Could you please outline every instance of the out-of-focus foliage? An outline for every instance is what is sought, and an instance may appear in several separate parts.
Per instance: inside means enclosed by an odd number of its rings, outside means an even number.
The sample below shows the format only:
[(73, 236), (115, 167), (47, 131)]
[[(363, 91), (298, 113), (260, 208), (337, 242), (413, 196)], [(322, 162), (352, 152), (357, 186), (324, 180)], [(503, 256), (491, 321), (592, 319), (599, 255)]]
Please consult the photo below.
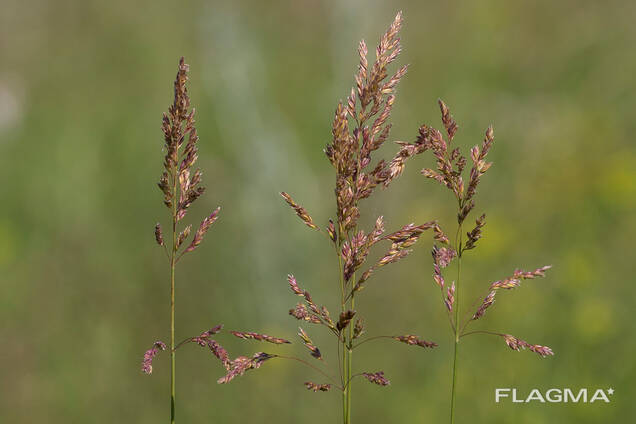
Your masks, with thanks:
[[(0, 422), (156, 423), (168, 418), (168, 355), (157, 358), (152, 377), (140, 374), (141, 354), (156, 337), (168, 337), (169, 290), (164, 258), (152, 235), (156, 220), (167, 221), (155, 183), (162, 159), (161, 113), (170, 104), (177, 59), (183, 54), (191, 66), (191, 98), (197, 109), (201, 167), (206, 170), (207, 196), (195, 207), (197, 216), (221, 203), (223, 215), (196, 256), (184, 258), (179, 274), (177, 332), (185, 336), (222, 321), (232, 330), (252, 329), (293, 339), (297, 323), (286, 314), (296, 301), (284, 278), (291, 271), (308, 288), (338, 283), (329, 243), (300, 224), (276, 193), (287, 190), (323, 225), (334, 202), (332, 169), (321, 150), (328, 140), (335, 102), (346, 97), (355, 72), (357, 41), (364, 37), (372, 46), (400, 8), (405, 14), (402, 61), (411, 65), (397, 92), (392, 139), (413, 141), (422, 122), (440, 127), (436, 98), (443, 97), (461, 126), (455, 141), (466, 148), (480, 142), (486, 126), (493, 123), (496, 141), (490, 156), (495, 163), (480, 185), (475, 212), (489, 214), (482, 241), (464, 258), (462, 284), (476, 296), (518, 266), (554, 265), (547, 277), (504, 295), (478, 325), (506, 332), (553, 348), (556, 356), (543, 360), (528, 352), (512, 352), (499, 340), (464, 339), (459, 359), (458, 422), (579, 423), (634, 421), (635, 283), (633, 263), (636, 198), (636, 55), (635, 3), (579, 1), (384, 2), (248, 1), (226, 2), (25, 1), (3, 0), (0, 18), (0, 307)], [(441, 344), (435, 351), (368, 344), (356, 352), (356, 367), (381, 366), (393, 383), (387, 390), (360, 383), (353, 400), (355, 422), (436, 422), (447, 419), (452, 348), (446, 318), (431, 276), (430, 239), (423, 237), (412, 255), (390, 271), (381, 270), (362, 294), (368, 331), (379, 334), (401, 328)], [(214, 383), (224, 370), (200, 348), (178, 351), (179, 422), (336, 422), (340, 416), (338, 393), (310, 393), (303, 386), (308, 370), (279, 361), (224, 387)], [(372, 201), (366, 223), (383, 213), (389, 222), (422, 222), (437, 217), (450, 224), (454, 205), (445, 190), (418, 174), (428, 159), (417, 158), (408, 163), (404, 175)], [(495, 387), (536, 388), (615, 388), (611, 404), (494, 404)], [(253, 351), (245, 342), (231, 341), (226, 346), (234, 355)], [(335, 358), (335, 346), (323, 347), (325, 359)], [(303, 353), (299, 343), (288, 349)]]

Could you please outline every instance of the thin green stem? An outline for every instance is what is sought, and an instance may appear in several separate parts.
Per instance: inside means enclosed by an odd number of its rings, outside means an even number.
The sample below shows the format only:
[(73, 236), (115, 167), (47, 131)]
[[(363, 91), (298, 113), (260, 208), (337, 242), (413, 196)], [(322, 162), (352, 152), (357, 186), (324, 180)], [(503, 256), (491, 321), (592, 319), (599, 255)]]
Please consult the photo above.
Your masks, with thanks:
[[(342, 259), (339, 247), (337, 250), (339, 265), (338, 271), (339, 275), (339, 279), (341, 287), (341, 311), (344, 312), (345, 310), (345, 297), (344, 293), (345, 291), (343, 274), (342, 269)], [(346, 339), (343, 333), (343, 336), (341, 340), (343, 353), (342, 358), (342, 374), (346, 376), (347, 374), (347, 352)], [(346, 424), (347, 420), (347, 392), (344, 388), (345, 381), (342, 377), (343, 393), (342, 400), (343, 422)]]
[(460, 290), (461, 262), (461, 258), (462, 254), (461, 250), (462, 236), (462, 224), (460, 223), (457, 231), (455, 248), (458, 254), (457, 261), (457, 279), (455, 283), (455, 294), (454, 309), (455, 315), (454, 322), (455, 320), (454, 331), (455, 338), (454, 349), (454, 355), (452, 373), (451, 405), (450, 414), (450, 423), (454, 424), (454, 416), (456, 392), (457, 366), (459, 338), (460, 338), (459, 320), (460, 308), (460, 298), (459, 294)]
[(170, 322), (171, 354), (171, 424), (175, 424), (175, 417), (176, 407), (175, 403), (176, 395), (176, 374), (175, 341), (175, 278), (177, 246), (177, 207), (178, 197), (177, 190), (178, 184), (177, 167), (176, 163), (173, 168), (173, 177), (172, 222), (172, 253), (170, 257), (171, 287), (170, 302), (171, 317)]
[(175, 283), (175, 275), (174, 256), (171, 260), (171, 326), (170, 330), (171, 334), (171, 401), (171, 424), (175, 424), (175, 399), (176, 391), (175, 386), (176, 372), (175, 349), (175, 289), (174, 291)]
[[(347, 415), (346, 419), (345, 424), (350, 424), (351, 420), (351, 386), (350, 382), (352, 377), (352, 362), (353, 350), (351, 345), (353, 337), (353, 325), (349, 325), (349, 333), (348, 337), (349, 341), (349, 345), (347, 347), (348, 355), (347, 378), (347, 384), (345, 388), (347, 395)], [(355, 304), (355, 298), (353, 295), (351, 298), (351, 310), (354, 310)], [(353, 281), (355, 281), (355, 275), (354, 273)]]

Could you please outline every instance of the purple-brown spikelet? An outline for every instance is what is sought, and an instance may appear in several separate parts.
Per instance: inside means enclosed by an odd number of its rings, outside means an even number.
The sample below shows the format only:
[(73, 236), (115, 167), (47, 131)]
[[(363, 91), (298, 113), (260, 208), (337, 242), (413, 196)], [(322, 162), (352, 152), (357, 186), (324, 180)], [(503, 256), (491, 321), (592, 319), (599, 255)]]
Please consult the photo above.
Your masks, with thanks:
[(147, 350), (144, 354), (142, 365), (142, 371), (147, 374), (152, 374), (152, 362), (154, 358), (159, 352), (159, 351), (166, 350), (166, 344), (161, 341), (156, 341), (153, 345), (151, 349)]
[(337, 243), (337, 234), (334, 223), (332, 219), (329, 219), (329, 222), (327, 228), (327, 233), (331, 240), (335, 243)]
[(503, 334), (502, 336), (509, 347), (515, 351), (519, 351), (526, 348), (542, 357), (554, 355), (553, 351), (549, 347), (540, 345), (533, 345), (523, 340), (508, 334)]
[(396, 340), (411, 346), (418, 346), (426, 348), (433, 348), (438, 346), (436, 343), (427, 341), (419, 338), (418, 336), (412, 335), (405, 335), (401, 336), (394, 336), (393, 338)]
[(552, 267), (551, 265), (547, 265), (534, 270), (526, 272), (518, 269), (514, 271), (514, 277), (521, 279), (533, 279), (539, 277), (545, 277), (545, 272)]
[(160, 223), (157, 223), (155, 227), (155, 238), (158, 245), (163, 246), (164, 246), (164, 242), (162, 230)]
[(239, 356), (230, 362), (230, 365), (227, 374), (217, 380), (217, 384), (224, 384), (229, 382), (235, 378), (235, 377), (243, 375), (247, 370), (251, 368), (251, 359), (247, 357), (243, 356)]
[(304, 292), (300, 289), (294, 276), (290, 274), (287, 279), (291, 288), (294, 293), (300, 296), (304, 296)]
[(219, 333), (222, 330), (223, 326), (224, 325), (220, 324), (213, 327), (209, 330), (205, 332), (205, 334), (212, 335)]
[(445, 247), (438, 248), (437, 246), (434, 246), (432, 253), (434, 257), (434, 262), (442, 268), (446, 268), (457, 255), (457, 253), (454, 249)]
[(249, 339), (268, 342), (274, 344), (290, 344), (291, 342), (285, 339), (270, 336), (253, 332), (246, 332), (230, 331), (230, 333), (239, 338), (248, 340)]
[(446, 245), (448, 245), (450, 242), (449, 238), (446, 235), (441, 228), (437, 223), (435, 223), (432, 228), (433, 228), (434, 234), (434, 240)]
[(226, 370), (229, 370), (231, 366), (231, 363), (229, 359), (229, 355), (226, 349), (221, 346), (217, 341), (213, 340), (208, 340), (207, 345), (209, 349), (221, 362)]
[(337, 323), (336, 328), (340, 331), (344, 330), (349, 324), (355, 315), (357, 311), (347, 310), (340, 313), (339, 319)]
[(482, 214), (476, 221), (476, 225), (471, 231), (467, 233), (467, 239), (466, 244), (462, 250), (469, 250), (475, 248), (476, 243), (481, 237), (481, 231), (484, 225), (485, 225), (485, 221), (486, 215)]
[(176, 244), (176, 248), (178, 249), (189, 236), (191, 231), (192, 226), (188, 225), (183, 231), (179, 233)]
[(315, 358), (320, 360), (322, 359), (322, 355), (319, 349), (315, 346), (310, 338), (307, 334), (303, 329), (299, 327), (299, 332), (298, 334), (304, 344), (311, 353), (311, 356)]
[(487, 309), (494, 303), (495, 299), (496, 291), (492, 290), (494, 291), (490, 291), (488, 295), (486, 296), (477, 310), (472, 316), (472, 320), (476, 320), (483, 316), (485, 313), (486, 309)]
[(295, 309), (289, 310), (289, 314), (298, 319), (317, 324), (323, 324), (331, 330), (336, 331), (335, 324), (331, 318), (330, 314), (326, 307), (317, 305), (313, 300), (309, 292), (303, 290), (299, 287), (295, 278), (293, 275), (288, 275), (288, 281), (291, 289), (295, 294), (304, 298), (306, 305), (298, 304)]
[(294, 309), (289, 309), (289, 314), (299, 320), (303, 320), (315, 324), (320, 324), (323, 322), (319, 318), (311, 314), (308, 309), (306, 305), (298, 303)]
[(358, 338), (363, 334), (364, 334), (364, 322), (363, 320), (358, 318), (355, 322), (353, 334), (352, 339), (354, 339), (354, 340)]
[(284, 192), (280, 192), (281, 196), (283, 197), (290, 207), (294, 209), (298, 217), (308, 226), (313, 229), (319, 229), (313, 222), (313, 220), (306, 210), (301, 206), (295, 203), (289, 194)]
[(455, 283), (454, 281), (448, 289), (445, 301), (445, 304), (449, 312), (452, 312), (455, 299), (454, 295), (455, 293)]
[(185, 252), (190, 252), (194, 250), (199, 246), (208, 230), (213, 223), (217, 220), (220, 207), (217, 207), (211, 214), (202, 221), (192, 240), (191, 244), (186, 248)]
[(224, 325), (220, 324), (216, 326), (215, 326), (210, 329), (203, 332), (199, 335), (190, 339), (194, 342), (204, 347), (207, 343), (207, 340), (213, 335), (217, 334), (222, 330), (223, 326)]
[(390, 381), (384, 377), (384, 373), (383, 371), (379, 371), (375, 373), (362, 373), (362, 376), (366, 378), (368, 381), (381, 386), (388, 386), (390, 383)]
[(445, 283), (445, 281), (442, 274), (440, 265), (436, 262), (434, 265), (434, 272), (433, 277), (436, 284), (443, 290)]
[(553, 356), (554, 354), (552, 350), (549, 347), (540, 345), (529, 345), (528, 347), (530, 351), (536, 353), (542, 357)]
[(532, 279), (540, 277), (545, 277), (545, 272), (552, 267), (550, 266), (545, 266), (534, 270), (526, 272), (518, 269), (514, 271), (513, 275), (505, 278), (501, 280), (491, 283), (490, 290), (494, 290), (502, 288), (505, 289), (511, 289), (519, 286), (521, 281), (525, 279)]
[(332, 384), (318, 384), (308, 381), (304, 383), (304, 384), (308, 390), (315, 392), (321, 391), (325, 392), (330, 390), (332, 386), (330, 385)]
[(242, 376), (247, 371), (253, 369), (258, 369), (265, 361), (276, 356), (271, 355), (264, 352), (258, 352), (250, 358), (244, 356), (240, 356), (231, 361), (229, 369), (227, 374), (217, 380), (217, 384), (224, 384), (229, 382), (238, 376)]

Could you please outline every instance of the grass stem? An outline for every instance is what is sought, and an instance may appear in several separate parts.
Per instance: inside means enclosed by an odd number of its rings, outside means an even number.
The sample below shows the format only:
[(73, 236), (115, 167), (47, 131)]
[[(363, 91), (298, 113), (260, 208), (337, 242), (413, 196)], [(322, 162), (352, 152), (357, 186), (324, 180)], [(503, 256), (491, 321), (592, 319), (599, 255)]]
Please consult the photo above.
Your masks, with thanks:
[(451, 403), (450, 412), (450, 423), (454, 424), (454, 414), (456, 398), (457, 363), (459, 346), (460, 330), (459, 326), (460, 306), (460, 287), (461, 265), (461, 258), (462, 254), (461, 250), (462, 236), (462, 226), (460, 222), (457, 230), (455, 249), (457, 252), (457, 279), (455, 283), (454, 322), (454, 333), (455, 337), (454, 344), (454, 355), (452, 373)]
[[(176, 407), (175, 403), (176, 393), (176, 380), (175, 335), (175, 273), (176, 265), (177, 243), (177, 202), (174, 200), (172, 211), (172, 227), (173, 231), (172, 240), (172, 253), (170, 257), (171, 287), (170, 302), (171, 316), (170, 320), (171, 366), (171, 424), (175, 424), (175, 417)], [(177, 197), (177, 184), (178, 183), (176, 163), (173, 170), (173, 192)]]

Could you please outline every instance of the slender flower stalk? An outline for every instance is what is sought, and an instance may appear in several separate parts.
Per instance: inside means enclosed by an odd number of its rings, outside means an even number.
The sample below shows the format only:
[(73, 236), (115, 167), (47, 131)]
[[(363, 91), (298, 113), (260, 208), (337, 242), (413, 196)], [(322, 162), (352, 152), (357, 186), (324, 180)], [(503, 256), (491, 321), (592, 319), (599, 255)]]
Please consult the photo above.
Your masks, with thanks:
[[(167, 114), (163, 115), (162, 127), (165, 148), (164, 169), (158, 185), (164, 196), (164, 204), (170, 209), (171, 228), (172, 232), (171, 245), (167, 251), (170, 269), (170, 340), (171, 380), (170, 397), (171, 423), (175, 423), (176, 407), (176, 356), (175, 333), (175, 287), (176, 265), (182, 255), (196, 248), (211, 225), (217, 219), (219, 208), (203, 221), (196, 233), (189, 247), (180, 251), (190, 234), (192, 226), (188, 225), (181, 229), (180, 222), (186, 215), (189, 207), (206, 189), (200, 185), (202, 172), (198, 169), (193, 172), (193, 166), (198, 158), (198, 137), (194, 122), (195, 109), (190, 109), (190, 100), (186, 86), (189, 67), (181, 57), (174, 85), (174, 98)], [(155, 227), (155, 238), (158, 244), (165, 248), (165, 244), (161, 226), (158, 222)]]
[[(282, 191), (281, 196), (306, 226), (327, 236), (336, 255), (338, 266), (337, 270), (340, 299), (340, 312), (337, 319), (332, 318), (326, 307), (318, 304), (308, 292), (300, 288), (294, 276), (289, 274), (288, 281), (292, 292), (304, 300), (288, 313), (304, 323), (321, 325), (329, 330), (337, 340), (339, 384), (305, 383), (306, 388), (314, 392), (325, 391), (336, 388), (342, 391), (342, 416), (344, 424), (349, 424), (352, 419), (352, 383), (356, 377), (364, 377), (367, 381), (382, 386), (390, 384), (382, 371), (354, 373), (353, 351), (366, 342), (386, 337), (413, 346), (432, 348), (438, 345), (412, 335), (394, 336), (378, 336), (360, 339), (365, 330), (363, 321), (356, 312), (359, 295), (372, 275), (380, 268), (405, 258), (424, 231), (431, 229), (437, 236), (442, 231), (434, 220), (420, 225), (408, 224), (386, 235), (384, 218), (380, 215), (371, 229), (366, 232), (359, 228), (358, 222), (361, 215), (360, 202), (371, 196), (378, 186), (386, 187), (401, 174), (408, 159), (429, 149), (422, 127), (414, 142), (397, 142), (400, 151), (389, 161), (381, 160), (371, 166), (373, 152), (379, 149), (389, 136), (391, 125), (388, 121), (395, 101), (395, 88), (408, 69), (404, 65), (389, 75), (388, 67), (398, 56), (401, 50), (399, 35), (403, 17), (400, 11), (376, 47), (376, 59), (372, 64), (368, 64), (366, 43), (361, 41), (358, 48), (359, 64), (354, 86), (345, 102), (337, 104), (332, 129), (332, 142), (323, 150), (335, 169), (335, 192), (336, 202), (335, 219), (329, 219), (325, 228), (321, 229), (306, 209), (298, 204), (290, 194)], [(305, 329), (300, 328), (298, 335), (313, 358), (323, 362), (322, 354)], [(391, 246), (377, 262), (363, 268), (371, 249), (383, 242), (387, 242)]]
[[(169, 346), (171, 367), (170, 400), (170, 423), (175, 424), (176, 408), (176, 350), (187, 344), (194, 343), (207, 348), (220, 362), (226, 371), (226, 375), (217, 380), (219, 384), (226, 383), (252, 369), (257, 369), (266, 361), (277, 356), (264, 352), (257, 352), (250, 357), (240, 356), (232, 360), (227, 351), (212, 337), (222, 331), (222, 325), (217, 325), (197, 336), (187, 338), (175, 344), (175, 285), (176, 266), (183, 256), (197, 249), (202, 242), (207, 232), (217, 219), (220, 210), (219, 206), (204, 218), (188, 244), (193, 225), (185, 225), (181, 222), (186, 217), (188, 209), (204, 192), (205, 188), (201, 186), (202, 170), (193, 168), (198, 158), (198, 137), (194, 124), (195, 109), (191, 109), (187, 86), (189, 67), (181, 57), (174, 85), (174, 100), (167, 113), (163, 115), (162, 127), (165, 145), (164, 169), (158, 185), (164, 196), (164, 204), (170, 210), (171, 238), (167, 247), (160, 222), (155, 225), (154, 236), (157, 244), (163, 248), (168, 258), (170, 270), (170, 342)], [(148, 375), (153, 372), (152, 362), (159, 352), (168, 348), (164, 342), (158, 340), (143, 356), (142, 371)], [(288, 340), (252, 332), (231, 331), (231, 335), (247, 340), (263, 341), (273, 344), (288, 344)]]
[[(542, 357), (553, 355), (552, 350), (545, 346), (531, 344), (508, 334), (482, 330), (466, 332), (467, 327), (474, 321), (482, 317), (488, 308), (494, 303), (497, 292), (502, 289), (508, 290), (518, 287), (522, 280), (543, 277), (550, 266), (545, 266), (529, 272), (516, 270), (509, 276), (490, 284), (488, 292), (477, 309), (462, 318), (461, 313), (460, 295), (462, 291), (460, 286), (462, 257), (464, 253), (475, 248), (485, 225), (485, 213), (476, 219), (474, 228), (465, 234), (466, 238), (464, 243), (463, 225), (475, 206), (474, 198), (481, 178), (493, 164), (485, 160), (494, 142), (493, 127), (487, 129), (481, 146), (474, 146), (470, 151), (470, 158), (472, 162), (467, 185), (464, 181), (463, 176), (467, 161), (458, 148), (452, 148), (453, 140), (458, 127), (447, 106), (440, 99), (439, 104), (446, 136), (436, 129), (424, 126), (420, 130), (426, 146), (431, 150), (436, 161), (436, 169), (425, 168), (420, 172), (425, 176), (438, 182), (451, 191), (457, 203), (457, 229), (455, 239), (453, 244), (439, 227), (435, 232), (435, 240), (443, 246), (435, 245), (432, 252), (433, 260), (433, 280), (440, 289), (443, 302), (448, 312), (450, 325), (454, 336), (454, 351), (452, 371), (450, 418), (451, 424), (455, 422), (456, 398), (456, 390), (458, 383), (458, 356), (460, 339), (465, 336), (475, 334), (486, 334), (501, 337), (510, 348), (517, 351), (526, 348)], [(454, 259), (457, 264), (457, 279), (449, 285), (445, 281), (443, 271)]]

